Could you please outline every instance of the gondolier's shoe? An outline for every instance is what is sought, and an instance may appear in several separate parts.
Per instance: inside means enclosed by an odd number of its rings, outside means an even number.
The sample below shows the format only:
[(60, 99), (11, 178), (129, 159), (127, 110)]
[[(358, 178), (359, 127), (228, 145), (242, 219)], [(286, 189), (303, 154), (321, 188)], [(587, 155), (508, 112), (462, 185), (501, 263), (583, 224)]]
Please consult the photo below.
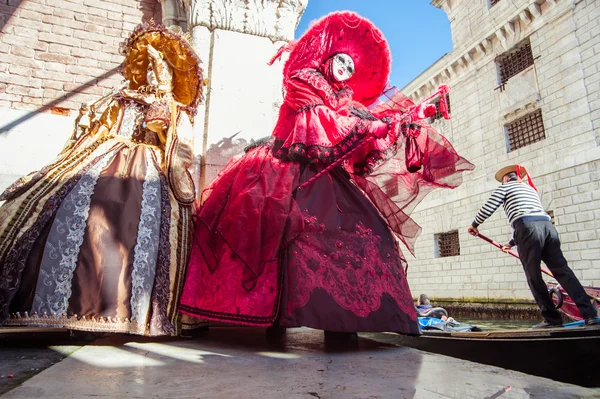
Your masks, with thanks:
[(550, 323), (545, 320), (540, 323), (533, 326), (532, 325), (532, 329), (536, 329), (555, 328), (559, 328), (563, 327), (563, 326), (562, 322), (556, 323)]
[(585, 326), (600, 326), (600, 317), (593, 317), (585, 320)]

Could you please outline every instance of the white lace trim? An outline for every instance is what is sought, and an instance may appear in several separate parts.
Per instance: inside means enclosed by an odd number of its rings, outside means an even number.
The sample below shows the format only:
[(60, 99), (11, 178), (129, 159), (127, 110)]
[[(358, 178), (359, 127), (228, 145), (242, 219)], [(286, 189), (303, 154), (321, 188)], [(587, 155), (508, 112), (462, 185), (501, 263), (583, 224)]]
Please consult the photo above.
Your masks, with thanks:
[(131, 320), (144, 320), (150, 305), (150, 300), (156, 269), (158, 253), (161, 214), (160, 181), (158, 170), (154, 164), (151, 151), (146, 148), (146, 174), (143, 186), (140, 221), (138, 228), (137, 242), (134, 251), (134, 258), (132, 274), (131, 311)]
[(137, 126), (142, 123), (143, 114), (141, 105), (133, 102), (130, 102), (125, 105), (125, 108), (121, 124), (121, 127), (118, 132), (119, 136), (131, 139), (134, 133)]
[(57, 245), (47, 242), (41, 264), (32, 311), (39, 314), (60, 315), (66, 314), (71, 293), (72, 280), (80, 249), (83, 242), (92, 197), (96, 183), (102, 171), (114, 157), (114, 154), (107, 154), (83, 176), (60, 206), (52, 226), (52, 230), (56, 232), (57, 240)]

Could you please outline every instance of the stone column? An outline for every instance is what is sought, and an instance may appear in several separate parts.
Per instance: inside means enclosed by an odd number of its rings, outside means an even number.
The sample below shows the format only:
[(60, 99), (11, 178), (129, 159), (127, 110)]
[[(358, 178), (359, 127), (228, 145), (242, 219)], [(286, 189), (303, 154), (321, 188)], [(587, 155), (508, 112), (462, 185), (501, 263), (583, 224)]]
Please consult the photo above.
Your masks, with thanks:
[(203, 188), (233, 156), (241, 152), (245, 146), (260, 138), (271, 135), (282, 100), (282, 62), (276, 62), (272, 67), (266, 64), (285, 42), (293, 39), (295, 30), (309, 0), (184, 0), (193, 44), (203, 62), (208, 84), (205, 88), (205, 101), (199, 110), (195, 123), (195, 150), (201, 157), (199, 190)]
[(188, 18), (185, 11), (186, 6), (183, 0), (158, 0), (161, 5), (162, 19), (162, 24), (171, 29), (175, 27), (180, 27), (183, 31), (187, 31), (187, 26)]

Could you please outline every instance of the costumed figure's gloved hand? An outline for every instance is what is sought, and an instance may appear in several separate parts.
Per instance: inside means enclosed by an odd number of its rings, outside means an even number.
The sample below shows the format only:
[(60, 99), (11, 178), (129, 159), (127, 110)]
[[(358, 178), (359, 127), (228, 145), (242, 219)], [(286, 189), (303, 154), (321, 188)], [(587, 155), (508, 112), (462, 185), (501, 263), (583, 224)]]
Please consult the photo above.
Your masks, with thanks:
[(411, 121), (416, 121), (425, 119), (433, 116), (436, 112), (436, 108), (435, 104), (431, 104), (426, 102), (424, 102), (412, 108), (409, 112)]
[(193, 149), (192, 148), (187, 140), (182, 140), (177, 147), (177, 155), (186, 169), (190, 168), (192, 165), (194, 157)]
[(370, 127), (369, 129), (369, 133), (373, 136), (378, 139), (385, 138), (388, 134), (392, 126), (391, 124), (385, 121), (379, 120), (377, 120), (372, 122)]

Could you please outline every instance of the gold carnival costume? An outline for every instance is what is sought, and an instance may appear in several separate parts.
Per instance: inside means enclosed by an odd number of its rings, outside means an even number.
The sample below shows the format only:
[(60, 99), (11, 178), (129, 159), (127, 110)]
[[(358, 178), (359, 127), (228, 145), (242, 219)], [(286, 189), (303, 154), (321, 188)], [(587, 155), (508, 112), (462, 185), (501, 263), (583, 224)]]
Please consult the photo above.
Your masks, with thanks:
[[(184, 37), (162, 26), (150, 23), (138, 26), (120, 49), (125, 57), (121, 72), (128, 81), (127, 88), (118, 89), (89, 108), (89, 123), (86, 127), (80, 120), (87, 109), (82, 107), (71, 140), (53, 163), (15, 182), (0, 197), (5, 203), (0, 209), (0, 324), (64, 327), (78, 330), (120, 332), (150, 335), (178, 334), (177, 306), (189, 255), (192, 228), (191, 215), (195, 194), (194, 183), (188, 171), (193, 159), (191, 144), (191, 121), (202, 98), (203, 77), (199, 58)], [(98, 118), (95, 109), (108, 101), (106, 109)], [(187, 131), (190, 138), (181, 137)]]

